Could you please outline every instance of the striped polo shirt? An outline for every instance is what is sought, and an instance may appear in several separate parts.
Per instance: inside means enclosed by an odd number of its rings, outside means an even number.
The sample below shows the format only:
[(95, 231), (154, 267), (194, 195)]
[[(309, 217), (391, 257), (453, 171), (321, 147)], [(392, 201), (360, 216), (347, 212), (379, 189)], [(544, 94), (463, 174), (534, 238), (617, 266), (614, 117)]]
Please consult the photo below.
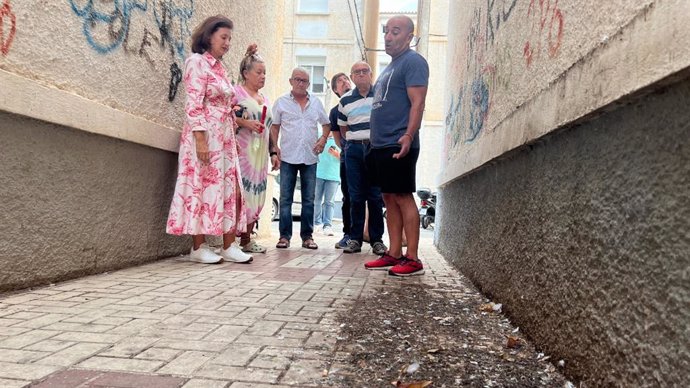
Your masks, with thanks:
[(370, 136), (370, 117), (373, 103), (374, 91), (372, 86), (366, 97), (362, 96), (356, 87), (341, 97), (338, 109), (338, 126), (348, 126), (348, 131), (346, 135), (346, 140), (368, 140)]

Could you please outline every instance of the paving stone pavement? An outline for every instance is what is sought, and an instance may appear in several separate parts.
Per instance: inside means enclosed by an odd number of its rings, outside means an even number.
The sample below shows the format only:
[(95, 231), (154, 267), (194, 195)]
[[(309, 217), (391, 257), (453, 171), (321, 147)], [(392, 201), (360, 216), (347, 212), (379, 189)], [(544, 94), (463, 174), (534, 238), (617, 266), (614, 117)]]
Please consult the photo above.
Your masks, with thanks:
[(184, 256), (108, 273), (86, 277), (41, 288), (0, 296), (0, 387), (147, 387), (220, 388), (315, 387), (333, 354), (339, 325), (335, 320), (336, 311), (344, 309), (372, 287), (410, 282), (422, 282), (433, 285), (460, 283), (458, 275), (434, 249), (429, 232), (424, 232), (420, 249), (426, 268), (426, 275), (402, 279), (390, 277), (383, 271), (366, 271), (362, 263), (375, 257), (366, 243), (362, 253), (347, 255), (333, 248), (338, 237), (314, 236), (321, 248), (314, 250), (303, 249), (294, 237), (292, 247), (286, 250), (274, 249), (275, 239), (259, 241), (270, 248), (266, 254), (256, 255), (253, 263), (248, 265), (229, 263), (206, 265), (191, 262)]

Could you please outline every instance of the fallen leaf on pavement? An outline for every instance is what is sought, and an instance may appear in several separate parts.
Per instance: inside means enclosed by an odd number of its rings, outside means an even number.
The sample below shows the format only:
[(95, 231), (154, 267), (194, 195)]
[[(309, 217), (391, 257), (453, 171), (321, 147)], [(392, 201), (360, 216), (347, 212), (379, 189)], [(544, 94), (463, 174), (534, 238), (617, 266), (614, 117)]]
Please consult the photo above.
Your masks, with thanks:
[(521, 341), (518, 337), (512, 336), (507, 336), (507, 342), (506, 347), (509, 348), (513, 349), (518, 348), (521, 346), (522, 346)]
[(502, 304), (498, 304), (491, 302), (480, 305), (479, 310), (483, 312), (496, 313), (500, 313), (502, 310)]

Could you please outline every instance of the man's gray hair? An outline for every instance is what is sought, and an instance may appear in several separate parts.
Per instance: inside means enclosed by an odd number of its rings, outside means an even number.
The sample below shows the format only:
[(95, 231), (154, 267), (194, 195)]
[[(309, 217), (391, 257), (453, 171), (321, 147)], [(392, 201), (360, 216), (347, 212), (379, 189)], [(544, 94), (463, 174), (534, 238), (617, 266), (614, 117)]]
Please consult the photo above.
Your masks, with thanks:
[(351, 72), (352, 72), (355, 66), (360, 65), (366, 65), (369, 70), (371, 70), (371, 66), (365, 61), (358, 61), (354, 63), (351, 68)]
[(305, 69), (301, 67), (295, 67), (292, 71), (292, 73), (290, 74), (294, 75), (297, 71), (297, 73), (301, 73), (307, 76), (307, 78), (310, 78), (310, 76), (309, 72)]

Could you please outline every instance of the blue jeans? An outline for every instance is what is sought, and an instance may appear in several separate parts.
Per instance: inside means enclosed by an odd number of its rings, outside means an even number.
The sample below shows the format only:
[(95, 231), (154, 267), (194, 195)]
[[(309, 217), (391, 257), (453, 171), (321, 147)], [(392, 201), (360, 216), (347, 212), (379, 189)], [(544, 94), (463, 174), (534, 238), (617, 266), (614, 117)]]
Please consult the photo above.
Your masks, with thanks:
[(312, 238), (314, 217), (314, 203), (317, 165), (293, 164), (281, 161), (280, 168), (280, 204), (279, 227), (280, 237), (290, 240), (292, 236), (292, 207), (297, 177), (298, 172), (300, 177), (301, 191), (301, 223), (300, 234), (302, 241)]
[(369, 209), (369, 219), (368, 230), (370, 239), (370, 243), (378, 242), (382, 242), (382, 236), (384, 231), (383, 210), (383, 201), (380, 188), (376, 186), (372, 186), (369, 181), (365, 159), (366, 155), (369, 151), (371, 145), (352, 142), (347, 142), (346, 158), (345, 156), (347, 180), (350, 198), (351, 220), (351, 225), (350, 238), (362, 244), (366, 213), (365, 208)]
[(328, 226), (332, 226), (332, 221), (335, 195), (339, 184), (337, 181), (327, 180), (316, 178), (314, 220), (314, 225), (317, 226), (321, 225)]

